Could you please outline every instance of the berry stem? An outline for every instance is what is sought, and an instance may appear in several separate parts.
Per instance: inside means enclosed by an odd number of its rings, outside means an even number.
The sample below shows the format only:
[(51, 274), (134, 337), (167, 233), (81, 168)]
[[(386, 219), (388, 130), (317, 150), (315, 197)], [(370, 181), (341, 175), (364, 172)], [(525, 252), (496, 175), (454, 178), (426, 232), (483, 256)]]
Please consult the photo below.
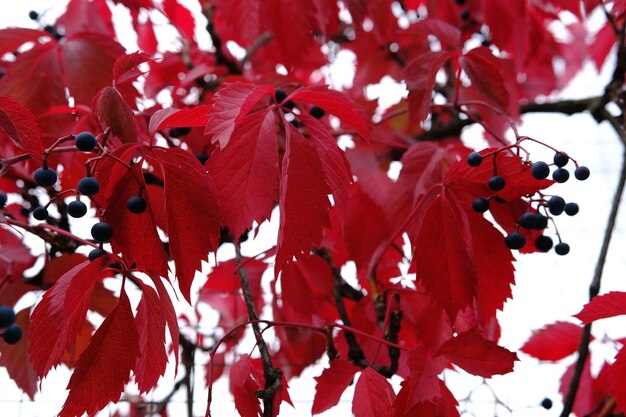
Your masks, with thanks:
[(27, 224), (11, 219), (6, 218), (6, 223), (12, 226), (15, 226), (25, 230), (47, 241), (54, 239), (54, 236), (50, 236), (46, 237), (41, 235), (47, 230), (66, 237), (71, 239), (81, 244), (97, 248), (98, 246), (97, 244), (86, 240), (79, 237), (75, 235), (68, 231), (47, 223), (42, 223), (35, 225), (31, 225)]

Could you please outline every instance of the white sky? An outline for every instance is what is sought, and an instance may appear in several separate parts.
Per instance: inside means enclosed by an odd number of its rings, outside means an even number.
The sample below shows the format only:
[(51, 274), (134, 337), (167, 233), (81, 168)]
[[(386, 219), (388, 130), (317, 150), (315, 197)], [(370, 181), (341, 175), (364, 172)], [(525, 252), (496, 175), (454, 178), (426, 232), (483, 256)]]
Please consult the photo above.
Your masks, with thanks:
[[(611, 128), (605, 125), (598, 126), (589, 115), (565, 116), (550, 114), (526, 116), (520, 130), (522, 134), (542, 140), (570, 154), (592, 170), (592, 176), (585, 183), (573, 180), (550, 191), (561, 195), (568, 201), (576, 201), (582, 209), (576, 217), (559, 216), (558, 221), (559, 231), (571, 247), (571, 253), (563, 258), (552, 253), (518, 257), (514, 299), (506, 304), (500, 318), (503, 331), (500, 344), (516, 352), (533, 330), (558, 320), (569, 320), (585, 304), (613, 194), (619, 175), (621, 147)], [(544, 364), (540, 366), (536, 360), (521, 354), (514, 373), (490, 380), (489, 385), (513, 411), (512, 416), (557, 416), (560, 411), (558, 385), (565, 366)], [(0, 416), (51, 416), (58, 412), (65, 397), (64, 389), (69, 378), (68, 370), (59, 370), (45, 380), (35, 402), (31, 402), (13, 385), (2, 368), (0, 372)], [(607, 262), (602, 287), (602, 293), (612, 290), (626, 290), (624, 279), (626, 264), (622, 251), (626, 244), (626, 218), (622, 209), (618, 218), (617, 228)], [(321, 373), (321, 366), (315, 366), (304, 372), (301, 378), (292, 380), (290, 393), (296, 409), (284, 405), (281, 417), (309, 415), (314, 392), (313, 377)], [(14, 25), (36, 27), (27, 17), (29, 10), (44, 11), (53, 3), (49, 16), (56, 15), (62, 10), (62, 1), (31, 0), (26, 2), (12, 2), (10, 13), (5, 6), (0, 18), (0, 28)], [(609, 77), (610, 63), (599, 76), (589, 64), (562, 94), (563, 98), (579, 98), (600, 94)], [(484, 387), (475, 393), (466, 409), (478, 415), (509, 415), (506, 410), (499, 408), (495, 412), (492, 394)], [(464, 398), (470, 390), (480, 384), (481, 379), (446, 371), (446, 380), (457, 398)], [(214, 387), (214, 411), (216, 416), (236, 415), (223, 377)], [(610, 319), (594, 325), (594, 334), (600, 341), (604, 334), (617, 338), (626, 336), (626, 320)], [(352, 388), (348, 388), (339, 406), (322, 416), (344, 416), (350, 414)], [(194, 408), (196, 415), (204, 415), (207, 395), (198, 379)], [(181, 391), (170, 406), (171, 415), (184, 415), (184, 398)], [(550, 412), (537, 406), (544, 397), (549, 397), (556, 403)], [(158, 401), (168, 390), (172, 375), (168, 375), (160, 381), (167, 387), (153, 397)], [(232, 257), (232, 247), (220, 251), (218, 257), (223, 260)], [(551, 153), (541, 154), (540, 148), (532, 159), (551, 160)], [(612, 358), (615, 352), (610, 349), (602, 349), (600, 357)], [(480, 136), (478, 129), (472, 128), (467, 131), (468, 136), (475, 138)], [(265, 225), (267, 235), (275, 236), (275, 225)], [(251, 254), (258, 253), (258, 248), (244, 247), (244, 252)], [(198, 2), (186, 1), (190, 8), (197, 8)], [(602, 362), (595, 361), (593, 367), (596, 372)], [(53, 19), (45, 17), (44, 23), (51, 23)], [(200, 39), (206, 41), (207, 37), (199, 33)], [(564, 362), (571, 363), (575, 358), (570, 358)], [(387, 84), (382, 90), (390, 91)]]

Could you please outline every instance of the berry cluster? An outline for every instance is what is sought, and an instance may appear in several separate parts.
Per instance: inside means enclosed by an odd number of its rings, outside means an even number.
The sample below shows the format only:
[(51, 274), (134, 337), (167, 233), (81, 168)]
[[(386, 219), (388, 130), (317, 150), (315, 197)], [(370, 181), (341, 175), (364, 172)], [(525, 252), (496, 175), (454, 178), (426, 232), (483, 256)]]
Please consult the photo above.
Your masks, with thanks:
[[(529, 205), (528, 210), (517, 219), (516, 229), (505, 236), (505, 245), (511, 249), (520, 250), (526, 245), (526, 238), (520, 229), (541, 231), (547, 229), (549, 220), (564, 213), (570, 216), (576, 215), (579, 211), (579, 205), (573, 202), (566, 202), (562, 197), (555, 195), (548, 198), (542, 195), (537, 201), (536, 209)], [(555, 252), (559, 255), (566, 255), (570, 250), (569, 244), (561, 241), (560, 236), (557, 232), (559, 242), (555, 245), (551, 237), (543, 235), (536, 238), (534, 242), (535, 248), (542, 252), (547, 252), (554, 247)], [(564, 183), (569, 179), (570, 173), (565, 167), (571, 159), (566, 153), (556, 151), (553, 160), (553, 164), (556, 168), (552, 173), (552, 179), (558, 183)], [(539, 181), (549, 177), (551, 170), (550, 165), (543, 161), (537, 161), (531, 165), (531, 175)], [(490, 199), (499, 199), (495, 196), (488, 197), (477, 197), (472, 203), (473, 210), (479, 213), (485, 213), (490, 209)], [(503, 190), (506, 186), (506, 180), (497, 174), (494, 167), (494, 174), (487, 182), (488, 188), (494, 193)], [(484, 156), (477, 152), (472, 152), (466, 157), (467, 164), (472, 167), (477, 167), (482, 164)], [(576, 167), (574, 173), (575, 178), (582, 181), (589, 177), (590, 171), (587, 167), (578, 165), (574, 160)], [(539, 213), (541, 209), (545, 214)], [(495, 159), (497, 151), (493, 155)]]
[(6, 343), (10, 344), (14, 344), (18, 343), (21, 339), (23, 333), (21, 327), (15, 323), (16, 316), (14, 311), (12, 307), (6, 306), (0, 306), (0, 326), (3, 330), (2, 337)]

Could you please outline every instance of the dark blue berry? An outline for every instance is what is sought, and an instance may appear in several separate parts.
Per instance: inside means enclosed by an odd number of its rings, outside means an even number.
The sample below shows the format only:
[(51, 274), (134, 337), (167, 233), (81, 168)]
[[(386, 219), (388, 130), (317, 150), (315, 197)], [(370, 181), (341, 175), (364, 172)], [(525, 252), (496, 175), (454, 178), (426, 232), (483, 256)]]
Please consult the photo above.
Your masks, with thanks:
[(559, 168), (553, 172), (552, 178), (557, 182), (560, 183), (564, 183), (568, 180), (570, 175), (568, 170), (564, 168)]
[(321, 108), (316, 106), (312, 106), (309, 110), (309, 114), (314, 117), (314, 118), (319, 119), (325, 115), (325, 111)]
[(467, 0), (455, 0), (455, 1), (457, 5), (461, 5), (465, 4)]
[(21, 327), (16, 324), (12, 324), (4, 330), (2, 336), (5, 342), (12, 345), (17, 343), (21, 340), (22, 336), (22, 331)]
[(579, 207), (577, 203), (570, 202), (572, 203), (566, 203), (564, 210), (567, 215), (572, 216), (576, 215), (579, 211)]
[(555, 165), (560, 168), (564, 167), (569, 162), (569, 158), (567, 154), (560, 152), (556, 152), (553, 159)]
[(564, 210), (566, 205), (565, 201), (562, 197), (558, 196), (552, 196), (548, 202), (548, 206), (550, 213), (557, 216), (561, 214)]
[(48, 217), (48, 212), (46, 208), (42, 207), (37, 207), (33, 212), (33, 217), (38, 220), (42, 221), (47, 219)]
[(15, 322), (15, 314), (14, 309), (8, 306), (0, 306), (0, 328), (5, 328), (11, 325)]
[(502, 190), (505, 186), (506, 184), (504, 178), (500, 176), (496, 175), (495, 175), (489, 179), (488, 183), (488, 187), (493, 191), (498, 191)]
[(209, 158), (209, 156), (205, 153), (199, 153), (195, 155), (199, 162), (203, 165), (204, 165)]
[(31, 20), (36, 21), (38, 20), (39, 16), (39, 15), (36, 11), (32, 10), (31, 10), (28, 15)]
[(590, 169), (585, 166), (580, 166), (575, 169), (575, 178), (582, 181), (586, 180), (590, 175)]
[(96, 248), (92, 250), (91, 250), (88, 256), (90, 262), (92, 262), (96, 259), (106, 254), (107, 252), (101, 248)]
[(133, 196), (127, 200), (127, 209), (131, 212), (136, 214), (140, 214), (146, 211), (147, 205), (146, 200), (140, 196), (136, 195), (138, 196)]
[(519, 250), (520, 249), (525, 245), (526, 241), (525, 237), (520, 233), (516, 231), (511, 233), (505, 237), (505, 243), (508, 248), (513, 249)]
[(287, 96), (286, 92), (281, 88), (276, 88), (275, 91), (275, 98), (277, 103), (281, 103)]
[(55, 184), (58, 178), (56, 171), (49, 168), (38, 168), (34, 173), (33, 178), (36, 184), (43, 187), (47, 187), (51, 186)]
[(541, 406), (547, 410), (551, 409), (553, 404), (552, 400), (548, 398), (544, 398), (541, 403)]
[(547, 228), (548, 224), (548, 218), (542, 214), (536, 213), (535, 216), (537, 220), (534, 229), (537, 230), (542, 230)]
[(87, 152), (91, 151), (95, 147), (97, 143), (96, 137), (90, 132), (85, 131), (80, 133), (76, 136), (74, 141), (75, 145), (79, 150)]
[(482, 197), (478, 197), (472, 202), (472, 206), (473, 210), (479, 213), (483, 213), (486, 212), (489, 208), (490, 204), (488, 199)]
[(6, 193), (1, 191), (0, 192), (0, 209), (5, 207), (6, 203), (7, 203), (8, 197)]
[(531, 170), (532, 176), (536, 179), (541, 180), (547, 178), (550, 172), (550, 168), (549, 168), (548, 164), (542, 161), (538, 161), (532, 164)]
[(108, 241), (112, 237), (113, 233), (111, 226), (105, 222), (100, 222), (91, 227), (91, 234), (95, 241), (100, 242), (104, 242)]
[(470, 10), (468, 9), (463, 9), (460, 14), (460, 18), (463, 20), (466, 20), (470, 18)]
[(488, 39), (484, 39), (481, 41), (481, 45), (485, 47), (490, 47), (492, 44), (490, 40)]
[(67, 209), (68, 214), (72, 217), (76, 218), (80, 218), (84, 216), (87, 212), (87, 208), (86, 204), (81, 201), (77, 200), (76, 200), (69, 203)]
[(475, 167), (479, 166), (482, 162), (483, 158), (481, 154), (477, 152), (471, 152), (467, 157), (467, 162), (469, 166)]
[(569, 253), (570, 249), (570, 248), (568, 244), (563, 242), (559, 242), (555, 247), (555, 252), (559, 255), (565, 255)]
[(538, 237), (535, 241), (535, 246), (539, 251), (543, 252), (547, 252), (552, 248), (553, 244), (553, 240), (548, 236), (543, 235)]
[(522, 227), (526, 229), (533, 229), (537, 226), (538, 219), (535, 213), (530, 212), (526, 212), (519, 218), (517, 223)]
[(96, 178), (92, 177), (83, 177), (78, 183), (78, 191), (82, 194), (86, 196), (92, 196), (98, 193), (100, 189), (100, 183)]
[(175, 127), (170, 130), (170, 136), (176, 138), (187, 135), (191, 132), (191, 128), (187, 127)]

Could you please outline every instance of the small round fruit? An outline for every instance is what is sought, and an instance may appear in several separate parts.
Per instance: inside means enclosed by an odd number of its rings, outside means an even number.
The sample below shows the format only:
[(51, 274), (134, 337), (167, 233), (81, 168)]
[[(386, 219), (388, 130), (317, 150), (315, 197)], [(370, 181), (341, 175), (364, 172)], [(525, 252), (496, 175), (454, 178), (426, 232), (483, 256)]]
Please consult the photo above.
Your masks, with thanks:
[(564, 210), (567, 215), (572, 216), (576, 215), (579, 211), (579, 207), (577, 203), (576, 203), (571, 202), (566, 204)]
[(276, 88), (275, 91), (275, 98), (277, 103), (281, 103), (287, 96), (286, 92), (281, 88)]
[(564, 183), (568, 180), (570, 175), (568, 170), (564, 168), (559, 168), (553, 172), (552, 178), (557, 182), (560, 183)]
[(556, 196), (551, 197), (549, 201), (548, 202), (548, 206), (550, 213), (557, 216), (561, 214), (564, 210), (566, 204), (564, 199), (562, 197), (558, 196), (554, 195)]
[(569, 158), (567, 154), (560, 152), (556, 152), (553, 159), (555, 165), (560, 168), (564, 167), (569, 162)]
[(136, 195), (128, 199), (127, 204), (127, 209), (131, 212), (136, 214), (140, 214), (146, 211), (147, 205), (146, 200), (140, 196)]
[(79, 150), (87, 152), (91, 151), (97, 144), (96, 137), (90, 132), (84, 131), (75, 136), (75, 140), (74, 141), (75, 145)]
[(191, 132), (191, 128), (187, 127), (175, 127), (170, 130), (170, 136), (176, 138), (187, 135)]
[(47, 219), (48, 217), (48, 212), (46, 208), (42, 207), (37, 207), (33, 212), (33, 217), (38, 220), (42, 221)]
[(547, 163), (542, 161), (538, 161), (534, 163), (533, 164), (531, 168), (531, 173), (534, 178), (540, 180), (547, 178), (550, 172), (550, 169)]
[(481, 45), (485, 47), (490, 47), (492, 44), (490, 40), (488, 39), (484, 39), (481, 41)]
[(465, 4), (467, 0), (455, 0), (455, 1), (457, 5), (461, 5)]
[(15, 322), (15, 314), (14, 309), (8, 306), (0, 306), (0, 328), (5, 328), (11, 325)]
[(78, 183), (78, 191), (82, 194), (86, 196), (92, 196), (98, 193), (100, 189), (100, 183), (96, 178), (92, 177), (83, 177)]
[(108, 241), (112, 237), (113, 233), (111, 226), (105, 222), (100, 222), (91, 227), (91, 234), (95, 241), (100, 242), (104, 242)]
[(548, 224), (548, 218), (540, 213), (536, 213), (535, 216), (537, 220), (535, 225), (534, 228), (536, 230), (542, 230), (547, 228)]
[(31, 20), (36, 21), (38, 20), (39, 16), (39, 15), (36, 11), (32, 10), (31, 10), (28, 15)]
[(7, 203), (8, 197), (6, 193), (1, 191), (0, 192), (0, 209), (5, 207), (6, 203)]
[(575, 169), (575, 173), (574, 174), (576, 179), (582, 181), (588, 179), (590, 175), (590, 171), (588, 167), (584, 166), (580, 166)]
[(483, 213), (487, 211), (489, 208), (490, 204), (488, 199), (482, 197), (478, 197), (472, 202), (472, 206), (473, 210), (479, 213)]
[(77, 200), (76, 200), (69, 203), (67, 209), (68, 214), (72, 217), (76, 218), (80, 218), (84, 216), (87, 212), (87, 208), (86, 204), (81, 201)]
[(463, 20), (468, 20), (470, 17), (470, 10), (468, 9), (463, 9), (460, 14), (460, 18)]
[(57, 181), (58, 177), (56, 171), (49, 168), (38, 168), (34, 173), (33, 178), (36, 184), (43, 187), (48, 187), (54, 185)]
[(500, 176), (496, 175), (495, 175), (489, 179), (488, 183), (488, 187), (493, 191), (498, 191), (502, 190), (505, 186), (506, 184), (504, 178)]
[(5, 342), (12, 345), (17, 343), (21, 340), (23, 332), (20, 326), (16, 324), (12, 324), (4, 330), (2, 336)]
[(517, 222), (521, 227), (522, 227), (526, 229), (534, 229), (538, 221), (537, 215), (531, 212), (527, 212), (521, 215)]
[(209, 158), (209, 156), (205, 153), (199, 153), (195, 155), (199, 162), (203, 165), (204, 165)]
[(518, 250), (524, 247), (526, 240), (524, 236), (520, 233), (516, 231), (511, 233), (505, 237), (505, 243), (508, 248)]
[(325, 115), (325, 111), (321, 108), (317, 106), (312, 106), (309, 110), (309, 114), (314, 117), (314, 118), (319, 119)]
[(555, 252), (559, 255), (563, 255), (561, 256), (568, 254), (570, 250), (570, 246), (567, 243), (561, 242), (555, 246)]
[(96, 248), (92, 250), (91, 250), (88, 256), (90, 262), (92, 262), (96, 259), (106, 254), (107, 252), (101, 248)]
[(538, 237), (535, 241), (535, 246), (539, 251), (544, 252), (548, 252), (553, 246), (553, 239), (548, 236), (543, 235)]
[(483, 158), (481, 154), (477, 152), (471, 152), (467, 157), (467, 162), (469, 166), (475, 167), (479, 166), (482, 162)]
[(551, 399), (549, 398), (544, 398), (541, 403), (541, 405), (544, 409), (548, 410), (552, 408), (553, 403)]

